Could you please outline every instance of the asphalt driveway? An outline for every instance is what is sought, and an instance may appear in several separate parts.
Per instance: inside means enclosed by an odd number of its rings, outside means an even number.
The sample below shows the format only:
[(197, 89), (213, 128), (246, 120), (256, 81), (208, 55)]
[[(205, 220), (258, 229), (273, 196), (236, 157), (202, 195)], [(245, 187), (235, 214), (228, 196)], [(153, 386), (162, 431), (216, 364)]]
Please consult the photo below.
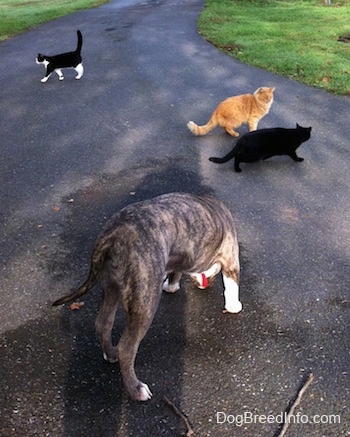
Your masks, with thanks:
[[(195, 23), (203, 5), (201, 0), (114, 1), (102, 7), (69, 15), (0, 44), (0, 119), (1, 127), (0, 252), (1, 286), (0, 313), (0, 436), (184, 436), (184, 423), (162, 399), (166, 394), (188, 418), (196, 436), (274, 436), (280, 427), (280, 417), (310, 371), (315, 380), (304, 394), (287, 436), (350, 436), (349, 332), (350, 216), (349, 98), (335, 96), (242, 64), (218, 51), (198, 35)], [(154, 396), (148, 403), (130, 402), (123, 391), (118, 365), (105, 363), (93, 327), (101, 296), (98, 288), (85, 298), (82, 310), (71, 312), (67, 307), (51, 308), (51, 302), (80, 284), (88, 270), (90, 252), (96, 236), (108, 217), (126, 204), (170, 191), (211, 192), (224, 201), (235, 215), (241, 249), (241, 298), (244, 310), (238, 315), (222, 314), (223, 299), (220, 279), (209, 291), (195, 290), (187, 279), (176, 295), (164, 295), (154, 323), (141, 345), (136, 364), (137, 375), (150, 386)], [(296, 122), (313, 128), (311, 140), (300, 147), (301, 164), (282, 156), (251, 165), (242, 164), (242, 174), (233, 173), (233, 162), (218, 166), (208, 161), (209, 156), (221, 156), (231, 148), (233, 139), (219, 129), (199, 139), (186, 129), (188, 119), (204, 124), (217, 103), (227, 96), (253, 91), (260, 86), (276, 86), (275, 103), (258, 127), (294, 127)], [(67, 71), (63, 82), (52, 76), (45, 85), (40, 82), (45, 70), (34, 63), (37, 52), (53, 54), (75, 48), (77, 28), (83, 32), (84, 78), (75, 82), (73, 71)], [(116, 342), (125, 322), (121, 311), (117, 316), (114, 335)]]

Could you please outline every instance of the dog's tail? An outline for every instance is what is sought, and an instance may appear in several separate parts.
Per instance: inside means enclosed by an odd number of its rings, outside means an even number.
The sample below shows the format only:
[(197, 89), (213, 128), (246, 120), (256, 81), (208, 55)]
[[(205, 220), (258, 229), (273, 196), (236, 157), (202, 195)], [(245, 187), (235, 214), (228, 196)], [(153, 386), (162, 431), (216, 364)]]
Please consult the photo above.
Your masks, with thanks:
[(204, 126), (199, 126), (195, 123), (192, 121), (187, 122), (187, 126), (192, 133), (197, 136), (201, 136), (205, 135), (215, 128), (218, 124), (217, 119), (216, 121), (216, 116), (215, 112), (214, 112), (207, 124), (203, 125)]
[(101, 242), (96, 244), (93, 250), (91, 258), (90, 270), (89, 275), (87, 279), (82, 286), (79, 287), (76, 291), (57, 300), (51, 305), (57, 306), (74, 300), (78, 298), (87, 293), (94, 287), (98, 280), (103, 267), (108, 250), (110, 245), (108, 240), (101, 240)]
[(82, 34), (80, 30), (77, 30), (78, 43), (77, 44), (76, 53), (80, 54), (82, 46), (83, 40)]
[(222, 164), (220, 163), (225, 163), (235, 157), (237, 153), (235, 149), (235, 147), (233, 150), (228, 153), (228, 154), (221, 158), (213, 157), (211, 157), (208, 159), (212, 162)]

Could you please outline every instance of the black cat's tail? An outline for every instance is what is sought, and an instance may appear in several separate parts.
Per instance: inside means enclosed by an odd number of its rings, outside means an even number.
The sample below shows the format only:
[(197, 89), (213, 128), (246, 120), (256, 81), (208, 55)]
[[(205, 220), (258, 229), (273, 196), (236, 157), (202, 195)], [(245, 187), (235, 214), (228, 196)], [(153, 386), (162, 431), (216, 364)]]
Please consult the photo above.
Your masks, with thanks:
[(83, 40), (82, 34), (80, 30), (77, 30), (78, 41), (76, 51), (76, 53), (80, 54), (82, 46)]
[(216, 163), (222, 164), (220, 163), (225, 163), (230, 160), (234, 158), (236, 156), (236, 152), (235, 147), (233, 150), (223, 157), (222, 158), (212, 157), (209, 158), (209, 161)]

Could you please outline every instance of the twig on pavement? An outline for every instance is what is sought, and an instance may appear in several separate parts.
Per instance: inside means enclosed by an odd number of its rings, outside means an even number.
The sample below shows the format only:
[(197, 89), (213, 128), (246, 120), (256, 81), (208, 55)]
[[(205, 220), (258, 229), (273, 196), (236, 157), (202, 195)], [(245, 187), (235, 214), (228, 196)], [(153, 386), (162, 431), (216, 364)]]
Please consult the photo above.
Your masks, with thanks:
[(190, 425), (188, 420), (181, 411), (177, 408), (175, 404), (167, 398), (168, 397), (164, 395), (163, 398), (167, 405), (171, 407), (174, 411), (183, 421), (186, 427), (186, 437), (190, 437), (190, 436), (194, 435), (194, 432)]
[(280, 433), (277, 434), (276, 437), (282, 437), (286, 434), (289, 424), (291, 416), (293, 415), (296, 408), (300, 403), (303, 395), (307, 389), (309, 385), (313, 382), (314, 378), (314, 374), (311, 372), (308, 376), (301, 388), (299, 390), (297, 394), (297, 396), (295, 400), (291, 406), (287, 415)]

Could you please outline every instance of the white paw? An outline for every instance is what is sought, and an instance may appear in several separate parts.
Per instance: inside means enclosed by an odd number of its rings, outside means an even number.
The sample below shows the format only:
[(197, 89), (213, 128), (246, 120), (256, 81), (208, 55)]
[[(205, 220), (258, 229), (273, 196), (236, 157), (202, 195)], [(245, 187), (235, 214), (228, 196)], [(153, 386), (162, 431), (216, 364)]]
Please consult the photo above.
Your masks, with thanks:
[(116, 359), (109, 358), (107, 354), (104, 351), (103, 353), (103, 357), (105, 361), (112, 363), (116, 363), (118, 361), (117, 357)]
[(242, 303), (239, 301), (233, 303), (233, 302), (226, 305), (225, 304), (225, 308), (224, 313), (228, 312), (231, 313), (239, 313), (242, 309)]
[(42, 84), (43, 83), (47, 82), (48, 78), (49, 77), (45, 77), (41, 79)]
[(178, 283), (169, 284), (169, 280), (170, 279), (166, 278), (163, 284), (163, 290), (169, 293), (174, 293), (180, 289), (180, 284)]
[(152, 398), (152, 394), (147, 384), (141, 383), (140, 382), (139, 393), (139, 400), (142, 401), (146, 401)]
[(237, 313), (241, 311), (242, 309), (242, 305), (240, 301), (239, 300), (239, 287), (237, 283), (231, 278), (229, 278), (224, 275), (223, 276), (224, 284), (225, 288), (224, 292), (225, 302), (225, 308), (224, 312)]
[(60, 76), (59, 79), (60, 81), (64, 80), (64, 76)]

